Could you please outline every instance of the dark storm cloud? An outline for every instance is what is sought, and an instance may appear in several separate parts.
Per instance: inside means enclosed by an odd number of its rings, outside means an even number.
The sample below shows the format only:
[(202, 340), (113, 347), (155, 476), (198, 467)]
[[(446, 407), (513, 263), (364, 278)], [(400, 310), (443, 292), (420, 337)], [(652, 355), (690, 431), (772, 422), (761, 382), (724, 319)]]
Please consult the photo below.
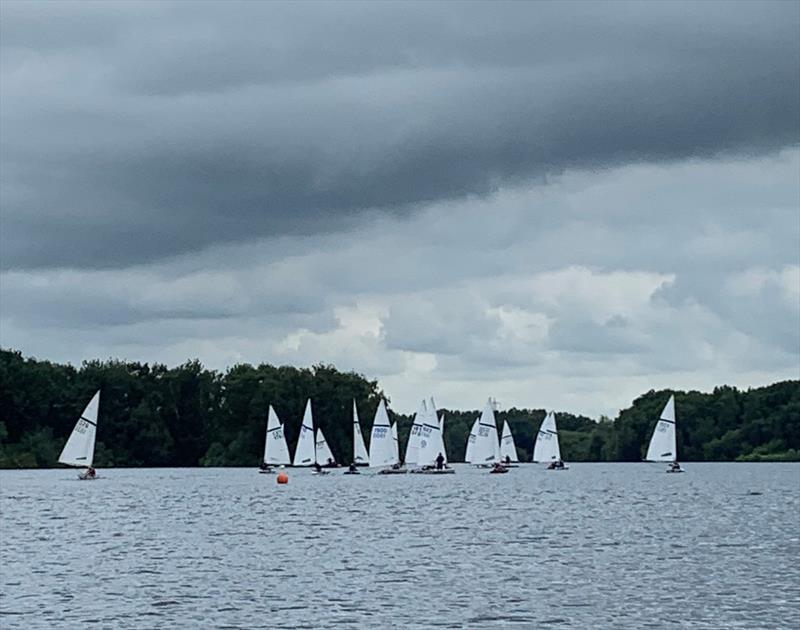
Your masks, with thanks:
[(109, 267), (153, 260), (223, 242), (339, 229), (354, 225), (365, 208), (405, 212), (417, 204), (483, 194), (500, 186), (576, 167), (600, 168), (632, 162), (767, 151), (798, 143), (798, 7), (797, 3), (424, 4), (126, 3), (4, 3), (2, 7), (2, 93), (0, 105), (2, 176), (2, 265), (7, 268), (62, 266)]

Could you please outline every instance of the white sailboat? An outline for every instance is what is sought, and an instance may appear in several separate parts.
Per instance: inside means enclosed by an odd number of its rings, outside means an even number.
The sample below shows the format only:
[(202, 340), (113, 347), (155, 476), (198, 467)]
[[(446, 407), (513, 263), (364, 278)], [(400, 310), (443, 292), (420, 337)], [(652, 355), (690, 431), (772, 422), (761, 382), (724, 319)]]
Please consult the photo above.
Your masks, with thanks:
[(547, 414), (540, 427), (534, 448), (533, 461), (539, 463), (545, 462), (549, 464), (547, 469), (562, 470), (568, 468), (564, 466), (561, 456), (555, 415), (552, 411)]
[(315, 461), (324, 467), (332, 468), (338, 466), (323, 433), (321, 428), (316, 431), (315, 452)]
[(507, 419), (504, 423), (502, 437), (500, 443), (500, 460), (506, 465), (519, 462), (515, 442)]
[(498, 434), (492, 399), (489, 399), (479, 419), (475, 441), (471, 454), (471, 462), (476, 465), (483, 467), (488, 467), (492, 466), (499, 461), (499, 445)]
[(406, 473), (405, 469), (399, 469), (396, 447), (391, 425), (384, 401), (381, 400), (376, 411), (371, 433), (369, 457), (369, 467), (381, 468), (380, 473), (399, 472)]
[(427, 413), (427, 407), (425, 401), (423, 400), (414, 418), (406, 447), (406, 452), (404, 462), (406, 466), (417, 464), (421, 438), (422, 424)]
[(96, 478), (96, 472), (92, 465), (94, 455), (100, 391), (98, 390), (83, 411), (80, 416), (58, 459), (59, 463), (70, 466), (87, 469), (79, 475), (79, 479), (88, 480)]
[(263, 459), (262, 472), (271, 472), (270, 466), (277, 465), (287, 465), (291, 463), (291, 460), (282, 425), (276, 413), (270, 404), (268, 411), (268, 420), (265, 439), (265, 445)]
[(316, 463), (316, 459), (315, 438), (311, 405), (311, 400), (309, 399), (306, 406), (296, 448), (293, 462), (293, 466), (297, 467), (302, 466), (311, 466)]
[(672, 466), (665, 472), (684, 472), (677, 462), (677, 449), (674, 395), (671, 395), (665, 406), (655, 427), (647, 450), (646, 461), (657, 462), (671, 462)]
[(474, 445), (476, 440), (476, 439), (480, 417), (476, 418), (472, 426), (469, 434), (466, 448), (464, 461), (467, 463), (472, 463)]
[(369, 464), (369, 455), (364, 442), (363, 436), (361, 432), (356, 404), (354, 399), (353, 404), (353, 431), (354, 453), (353, 463), (357, 466), (365, 466)]
[(437, 460), (440, 454), (445, 457), (443, 440), (441, 432), (442, 428), (440, 421), (436, 414), (435, 405), (431, 398), (431, 407), (426, 409), (420, 427), (420, 439), (417, 459), (416, 463), (418, 467), (412, 470), (411, 473), (436, 474), (453, 474), (455, 470), (446, 466), (437, 469)]

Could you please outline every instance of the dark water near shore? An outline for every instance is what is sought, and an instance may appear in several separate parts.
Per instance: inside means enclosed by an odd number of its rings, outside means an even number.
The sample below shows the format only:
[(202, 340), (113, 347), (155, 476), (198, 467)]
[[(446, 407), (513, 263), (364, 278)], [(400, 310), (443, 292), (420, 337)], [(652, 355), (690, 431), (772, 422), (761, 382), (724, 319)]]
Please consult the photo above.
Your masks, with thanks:
[(104, 470), (96, 482), (78, 482), (70, 470), (0, 472), (0, 626), (4, 628), (390, 628), (464, 627), (572, 628), (800, 628), (800, 464), (688, 464), (686, 475), (666, 475), (658, 464), (574, 464), (568, 472), (549, 472), (529, 464), (499, 476), (457, 465), (457, 475), (443, 476), (313, 476), (307, 471), (290, 470), (290, 484), (278, 487), (273, 476), (242, 469), (190, 469)]

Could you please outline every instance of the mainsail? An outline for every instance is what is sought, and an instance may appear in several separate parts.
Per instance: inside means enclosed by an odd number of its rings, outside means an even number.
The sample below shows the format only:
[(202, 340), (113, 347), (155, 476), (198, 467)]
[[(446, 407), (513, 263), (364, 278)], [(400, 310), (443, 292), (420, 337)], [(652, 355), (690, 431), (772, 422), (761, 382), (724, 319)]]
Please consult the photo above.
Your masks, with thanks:
[(650, 441), (646, 457), (648, 461), (668, 462), (677, 461), (676, 431), (674, 401), (674, 395), (671, 395), (662, 411), (660, 418), (655, 428)]
[(353, 429), (354, 451), (354, 457), (353, 462), (358, 465), (361, 464), (367, 464), (369, 460), (369, 456), (364, 441), (361, 431), (356, 404), (354, 399), (353, 404)]
[(406, 453), (404, 463), (409, 465), (418, 463), (419, 452), (422, 428), (422, 424), (427, 413), (427, 407), (425, 401), (423, 400), (414, 418), (406, 448)]
[(443, 454), (443, 443), (441, 433), (441, 426), (437, 417), (435, 407), (426, 411), (420, 426), (420, 438), (418, 456), (416, 463), (419, 467), (426, 466), (434, 466), (439, 453)]
[(369, 457), (369, 463), (370, 467), (383, 467), (392, 465), (397, 463), (395, 444), (387, 411), (383, 400), (381, 400), (376, 411), (371, 433)]
[(507, 419), (504, 423), (504, 427), (500, 444), (500, 459), (503, 461), (518, 462), (516, 447), (514, 439), (510, 429), (510, 425)]
[(321, 427), (316, 433), (315, 450), (316, 461), (322, 465), (330, 463), (335, 463), (335, 459), (322, 431)]
[(464, 461), (470, 464), (472, 461), (474, 446), (476, 439), (480, 417), (480, 415), (474, 422), (470, 431), (467, 443)]
[(399, 439), (398, 434), (397, 423), (391, 424), (391, 431), (393, 440), (394, 454), (395, 461), (398, 463), (400, 462), (399, 453)]
[(81, 414), (59, 457), (58, 462), (66, 465), (78, 467), (92, 467), (95, 444), (100, 391), (98, 390), (92, 398)]
[(555, 416), (553, 412), (549, 412), (543, 420), (539, 430), (534, 448), (533, 459), (534, 462), (543, 462), (560, 461), (561, 457)]
[(306, 406), (295, 452), (293, 466), (312, 466), (315, 462), (315, 442), (313, 420), (311, 405), (311, 400), (309, 399)]
[(479, 419), (475, 442), (471, 454), (471, 462), (475, 464), (488, 464), (496, 462), (499, 458), (499, 445), (497, 428), (492, 400), (489, 399)]
[(266, 433), (264, 455), (263, 459), (264, 463), (271, 465), (279, 465), (290, 464), (291, 460), (285, 438), (283, 428), (277, 415), (272, 406), (270, 404), (268, 412), (268, 421)]

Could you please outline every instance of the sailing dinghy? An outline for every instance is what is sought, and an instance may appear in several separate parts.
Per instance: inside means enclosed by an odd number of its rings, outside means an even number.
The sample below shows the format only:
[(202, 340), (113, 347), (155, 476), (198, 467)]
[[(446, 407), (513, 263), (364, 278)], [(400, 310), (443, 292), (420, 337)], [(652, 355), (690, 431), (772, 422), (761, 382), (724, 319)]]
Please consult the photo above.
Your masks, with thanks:
[(94, 455), (100, 391), (98, 390), (82, 412), (59, 457), (58, 462), (65, 465), (87, 469), (77, 476), (82, 480), (92, 480), (97, 478), (96, 472), (92, 465)]
[(353, 463), (357, 466), (369, 466), (369, 455), (364, 442), (363, 436), (361, 432), (357, 409), (355, 400), (353, 400), (353, 430), (354, 454)]
[[(425, 411), (420, 427), (419, 449), (416, 463), (418, 468), (410, 470), (416, 474), (454, 474), (455, 470), (446, 465), (446, 457), (442, 433), (443, 423), (437, 416), (435, 406), (432, 398), (430, 410), (423, 404)], [(440, 454), (444, 460), (442, 468), (436, 467)]]
[(393, 433), (392, 426), (383, 400), (381, 400), (376, 411), (372, 428), (370, 443), (369, 460), (370, 467), (380, 469), (377, 474), (404, 474), (408, 471), (399, 465), (397, 454), (397, 448)]
[(326, 468), (332, 468), (339, 467), (326, 440), (321, 428), (316, 431), (317, 437), (315, 443), (315, 458), (317, 463)]
[(517, 452), (514, 438), (511, 432), (508, 420), (506, 419), (504, 423), (502, 437), (500, 441), (500, 461), (506, 468), (515, 467), (513, 464), (519, 463), (518, 462)]
[(283, 427), (276, 413), (270, 404), (268, 411), (268, 418), (263, 459), (260, 471), (262, 473), (270, 473), (274, 472), (271, 467), (277, 465), (287, 465), (291, 463), (288, 447), (286, 443)]
[(533, 462), (538, 463), (548, 463), (547, 470), (566, 470), (569, 468), (563, 464), (561, 457), (555, 414), (552, 411), (547, 414), (540, 427), (534, 448), (533, 458)]
[(476, 418), (471, 428), (468, 438), (465, 454), (464, 461), (467, 463), (472, 463), (472, 453), (474, 448), (474, 444), (476, 439), (480, 417)]
[(404, 462), (406, 466), (414, 465), (418, 463), (418, 459), (421, 439), (422, 424), (427, 413), (427, 405), (423, 399), (417, 412), (414, 417), (406, 447)]
[(674, 395), (671, 395), (665, 406), (655, 427), (650, 441), (645, 461), (654, 462), (671, 462), (671, 466), (665, 471), (669, 473), (679, 473), (684, 472), (677, 461), (677, 450)]
[(490, 397), (487, 402), (485, 407), (479, 418), (475, 440), (471, 453), (471, 462), (477, 466), (483, 468), (492, 468), (499, 460), (499, 448), (498, 434), (493, 403)]
[(306, 405), (299, 436), (295, 451), (293, 466), (297, 467), (306, 466), (313, 466), (316, 462), (316, 455), (314, 431), (313, 420), (311, 405), (311, 400), (309, 399)]

